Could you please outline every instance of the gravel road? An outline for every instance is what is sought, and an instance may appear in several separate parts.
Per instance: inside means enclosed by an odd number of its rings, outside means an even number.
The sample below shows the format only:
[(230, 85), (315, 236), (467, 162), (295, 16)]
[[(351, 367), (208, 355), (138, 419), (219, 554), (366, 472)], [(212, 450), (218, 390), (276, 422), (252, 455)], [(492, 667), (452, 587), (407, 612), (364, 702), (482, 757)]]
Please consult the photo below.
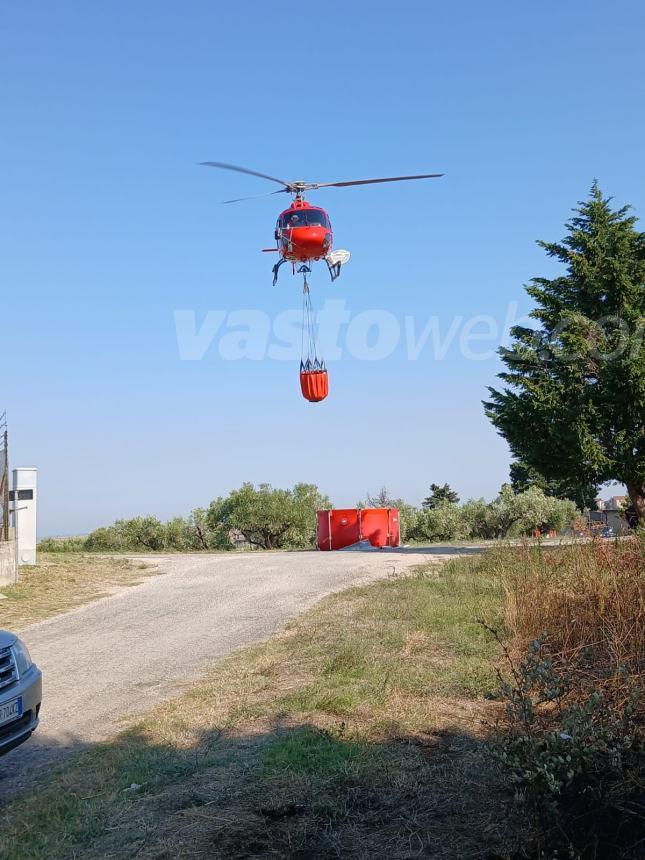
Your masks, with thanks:
[(133, 717), (180, 692), (201, 676), (215, 659), (278, 632), (285, 622), (330, 592), (379, 579), (427, 561), (439, 561), (466, 550), (449, 547), (381, 551), (258, 553), (156, 557), (136, 557), (159, 566), (160, 574), (86, 606), (29, 627), (21, 633), (43, 673), (43, 702), (40, 728), (25, 745), (0, 758), (0, 801), (29, 785), (42, 772), (65, 757), (115, 733)]

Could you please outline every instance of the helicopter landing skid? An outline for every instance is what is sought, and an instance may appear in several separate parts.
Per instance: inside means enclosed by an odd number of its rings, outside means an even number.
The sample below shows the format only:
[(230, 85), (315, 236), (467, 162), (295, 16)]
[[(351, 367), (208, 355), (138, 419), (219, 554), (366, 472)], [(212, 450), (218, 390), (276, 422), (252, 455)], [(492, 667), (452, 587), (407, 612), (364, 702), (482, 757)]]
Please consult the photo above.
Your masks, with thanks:
[(311, 269), (304, 263), (300, 264), (296, 269), (296, 262), (282, 258), (272, 267), (273, 279), (273, 287), (277, 284), (280, 267), (287, 262), (292, 262), (293, 273), (303, 274), (305, 282), (306, 284), (306, 274), (311, 273)]
[(273, 266), (272, 270), (273, 276), (273, 280), (272, 285), (276, 287), (278, 280), (278, 275), (280, 266), (287, 262), (284, 258), (280, 258), (280, 260)]
[(331, 263), (327, 258), (326, 260), (327, 264), (332, 283), (340, 276), (341, 270), (341, 262)]
[(325, 258), (332, 282), (336, 280), (340, 275), (342, 266), (350, 260), (350, 252), (343, 250), (337, 250), (329, 253)]
[[(341, 272), (341, 267), (349, 261), (350, 257), (350, 252), (343, 250), (339, 250), (328, 254), (324, 259), (327, 264), (332, 282), (338, 278)], [(277, 285), (280, 267), (289, 260), (282, 258), (272, 267), (273, 279), (273, 286)], [(311, 269), (304, 262), (297, 267), (295, 261), (291, 261), (295, 275), (296, 272), (305, 274), (305, 282), (306, 280), (306, 274), (310, 273)]]

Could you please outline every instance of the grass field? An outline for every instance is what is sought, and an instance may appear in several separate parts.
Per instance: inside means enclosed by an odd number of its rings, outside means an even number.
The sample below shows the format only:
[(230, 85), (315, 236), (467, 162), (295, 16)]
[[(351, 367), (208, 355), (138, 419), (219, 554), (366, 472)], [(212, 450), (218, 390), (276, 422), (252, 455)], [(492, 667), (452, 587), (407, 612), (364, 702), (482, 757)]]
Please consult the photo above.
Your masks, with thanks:
[(499, 811), (503, 803), (482, 739), (483, 724), (495, 706), (482, 697), (495, 683), (496, 647), (475, 619), (498, 625), (501, 617), (501, 585), (478, 571), (478, 560), (462, 559), (435, 570), (351, 590), (329, 597), (293, 624), (284, 635), (225, 660), (192, 692), (158, 709), (110, 743), (100, 745), (52, 777), (48, 785), (7, 807), (0, 834), (0, 853), (5, 858), (137, 857), (368, 856), (406, 857), (419, 846), (435, 843), (446, 857), (474, 856), (484, 831), (493, 847), (502, 838)]
[[(629, 729), (618, 719), (628, 691), (643, 688), (645, 593), (645, 542), (636, 540), (556, 548), (504, 547), (328, 597), (290, 625), (284, 634), (217, 663), (209, 677), (184, 695), (160, 707), (108, 743), (100, 744), (52, 775), (38, 789), (9, 803), (0, 815), (0, 856), (9, 860), (88, 858), (306, 858), (514, 858), (559, 856), (632, 859), (645, 782), (637, 757), (642, 745), (643, 710), (633, 710)], [(512, 740), (518, 728), (491, 692), (498, 689), (497, 667), (506, 664), (492, 629), (508, 642), (508, 655), (519, 661), (527, 641), (549, 628), (549, 666), (565, 658), (576, 683), (558, 697), (558, 706), (584, 716), (586, 697), (605, 691), (610, 723), (576, 720), (587, 733), (574, 740), (561, 730), (553, 706), (535, 704), (536, 719), (527, 730), (538, 770), (561, 767), (561, 744), (574, 743), (582, 758), (567, 784), (546, 799), (557, 804), (553, 827), (490, 754), (494, 723)], [(623, 750), (622, 771), (606, 753), (607, 743)], [(582, 830), (579, 796), (586, 791)], [(519, 684), (528, 677), (515, 669)]]
[(37, 566), (20, 568), (20, 582), (11, 586), (3, 586), (0, 590), (5, 599), (0, 600), (0, 627), (16, 631), (37, 622), (113, 593), (117, 589), (138, 584), (146, 577), (157, 573), (156, 567), (122, 558), (112, 558), (80, 553), (41, 553)]

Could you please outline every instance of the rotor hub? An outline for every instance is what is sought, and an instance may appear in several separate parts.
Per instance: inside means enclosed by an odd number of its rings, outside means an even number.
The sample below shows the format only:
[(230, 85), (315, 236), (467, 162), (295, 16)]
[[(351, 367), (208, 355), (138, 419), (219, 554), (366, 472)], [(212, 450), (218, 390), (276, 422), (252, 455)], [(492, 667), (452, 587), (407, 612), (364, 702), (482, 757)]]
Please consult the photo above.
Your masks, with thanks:
[(295, 201), (299, 201), (303, 200), (303, 195), (305, 191), (309, 189), (310, 183), (303, 181), (295, 181), (288, 184), (287, 188), (288, 192), (295, 194)]

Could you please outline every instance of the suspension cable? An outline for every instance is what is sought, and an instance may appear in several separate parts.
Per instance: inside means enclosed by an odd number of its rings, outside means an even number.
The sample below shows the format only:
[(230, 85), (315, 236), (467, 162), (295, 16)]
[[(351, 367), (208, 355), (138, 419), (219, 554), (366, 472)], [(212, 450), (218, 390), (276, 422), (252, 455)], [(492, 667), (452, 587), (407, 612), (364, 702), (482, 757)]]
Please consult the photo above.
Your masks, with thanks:
[(301, 370), (310, 371), (324, 369), (324, 361), (322, 357), (318, 352), (316, 338), (316, 332), (315, 315), (312, 304), (310, 291), (306, 276), (307, 272), (303, 272), (303, 313), (301, 347)]

